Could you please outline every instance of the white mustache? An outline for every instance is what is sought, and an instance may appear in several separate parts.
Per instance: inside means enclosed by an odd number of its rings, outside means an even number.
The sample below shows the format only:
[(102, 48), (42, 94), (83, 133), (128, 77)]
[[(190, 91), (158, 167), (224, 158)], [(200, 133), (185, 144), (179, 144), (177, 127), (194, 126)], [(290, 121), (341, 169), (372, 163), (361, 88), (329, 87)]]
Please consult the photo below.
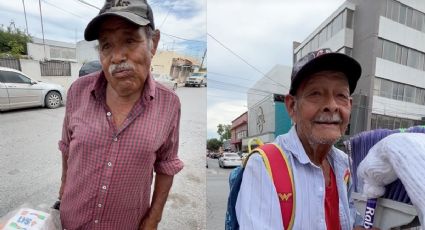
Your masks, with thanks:
[(130, 70), (134, 70), (134, 65), (130, 63), (126, 62), (121, 62), (123, 63), (115, 64), (111, 64), (108, 69), (108, 70), (111, 75), (117, 73), (115, 72)]
[(314, 120), (314, 122), (327, 123), (340, 123), (343, 121), (338, 113), (335, 113), (331, 115), (327, 114), (319, 114)]

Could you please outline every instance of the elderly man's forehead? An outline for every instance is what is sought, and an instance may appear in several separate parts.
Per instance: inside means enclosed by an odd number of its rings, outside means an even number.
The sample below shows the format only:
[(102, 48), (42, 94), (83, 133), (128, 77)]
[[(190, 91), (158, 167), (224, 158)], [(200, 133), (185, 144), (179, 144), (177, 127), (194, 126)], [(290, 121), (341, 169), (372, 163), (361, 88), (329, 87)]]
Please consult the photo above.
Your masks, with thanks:
[(119, 17), (115, 16), (109, 16), (111, 17), (107, 17), (101, 24), (99, 29), (99, 33), (113, 31), (115, 31), (119, 29), (129, 29), (136, 30), (140, 28), (141, 27), (137, 25)]

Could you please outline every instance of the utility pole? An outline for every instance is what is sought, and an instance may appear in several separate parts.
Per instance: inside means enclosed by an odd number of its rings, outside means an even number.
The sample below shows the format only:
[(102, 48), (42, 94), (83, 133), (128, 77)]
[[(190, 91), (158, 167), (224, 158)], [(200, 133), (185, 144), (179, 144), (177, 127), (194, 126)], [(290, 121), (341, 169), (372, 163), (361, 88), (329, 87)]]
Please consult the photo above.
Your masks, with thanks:
[(26, 34), (29, 35), (28, 28), (27, 18), (26, 13), (25, 5), (24, 0), (22, 0), (24, 12), (26, 27)]
[(200, 64), (200, 69), (202, 69), (202, 68), (204, 61), (206, 55), (207, 49), (205, 49), (202, 59), (201, 66)]
[(45, 44), (44, 31), (43, 22), (42, 15), (41, 4), (41, 0), (39, 0), (39, 4), (40, 16), (41, 20), (42, 36), (43, 41), (44, 53), (44, 57), (46, 60), (46, 48)]

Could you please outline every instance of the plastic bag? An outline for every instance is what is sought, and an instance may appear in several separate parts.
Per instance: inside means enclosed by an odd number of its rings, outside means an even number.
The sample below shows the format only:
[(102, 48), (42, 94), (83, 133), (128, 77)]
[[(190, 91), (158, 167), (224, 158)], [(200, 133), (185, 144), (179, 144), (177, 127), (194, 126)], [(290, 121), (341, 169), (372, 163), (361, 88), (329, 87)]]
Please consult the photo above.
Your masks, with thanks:
[(24, 204), (8, 213), (4, 216), (0, 218), (0, 230), (14, 230), (18, 229), (35, 230), (59, 230), (63, 228), (61, 226), (59, 210), (53, 209), (47, 205), (43, 204), (36, 206), (29, 204)]

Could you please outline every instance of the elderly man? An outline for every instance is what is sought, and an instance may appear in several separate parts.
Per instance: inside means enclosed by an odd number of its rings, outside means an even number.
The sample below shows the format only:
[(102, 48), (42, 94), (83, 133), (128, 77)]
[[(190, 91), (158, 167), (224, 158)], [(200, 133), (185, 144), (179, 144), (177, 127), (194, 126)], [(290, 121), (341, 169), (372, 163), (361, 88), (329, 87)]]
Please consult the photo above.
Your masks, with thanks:
[[(275, 143), (282, 148), (288, 159), (289, 165), (292, 170), (295, 190), (295, 207), (292, 225), (293, 229), (352, 229), (362, 223), (361, 217), (357, 214), (350, 199), (351, 182), (346, 178), (349, 174), (349, 164), (347, 155), (332, 145), (343, 135), (349, 122), (352, 100), (350, 96), (354, 91), (361, 74), (361, 68), (357, 61), (346, 55), (332, 52), (328, 49), (323, 49), (308, 54), (295, 63), (291, 78), (291, 85), (289, 93), (285, 98), (286, 107), (295, 125), (291, 129), (288, 133), (277, 137)], [(248, 159), (236, 204), (236, 214), (241, 229), (283, 229), (283, 224), (279, 202), (280, 197), (276, 194), (276, 190), (260, 155), (255, 154)]]
[[(180, 103), (178, 97), (172, 92), (154, 81), (150, 73), (151, 60), (155, 53), (160, 36), (159, 31), (155, 29), (152, 11), (146, 1), (136, 0), (106, 1), (99, 14), (88, 24), (84, 35), (86, 40), (99, 40), (99, 55), (103, 70), (78, 80), (69, 88), (62, 137), (59, 145), (63, 158), (62, 184), (59, 197), (61, 201), (60, 211), (62, 224), (65, 229), (156, 229), (161, 218), (163, 209), (175, 174), (184, 167), (177, 155), (179, 135)], [(150, 200), (153, 171), (156, 172), (152, 202)]]

